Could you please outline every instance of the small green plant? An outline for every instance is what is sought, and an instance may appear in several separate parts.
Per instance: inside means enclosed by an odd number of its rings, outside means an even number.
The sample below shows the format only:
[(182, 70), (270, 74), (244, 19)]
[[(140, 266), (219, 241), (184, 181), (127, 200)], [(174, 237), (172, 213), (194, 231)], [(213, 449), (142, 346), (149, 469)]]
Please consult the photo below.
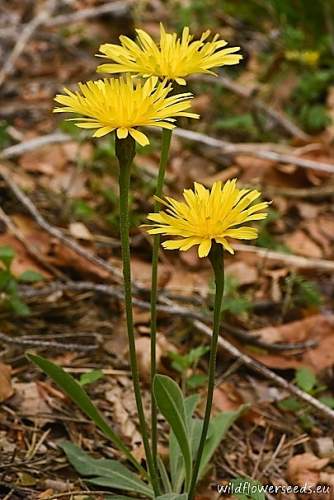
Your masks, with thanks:
[(8, 128), (8, 123), (5, 121), (0, 120), (0, 148), (2, 149), (6, 147), (10, 144), (10, 137), (7, 130)]
[(241, 315), (250, 311), (252, 307), (251, 301), (245, 296), (240, 294), (239, 289), (240, 285), (238, 281), (234, 276), (230, 275), (226, 275), (225, 278), (224, 296), (222, 308), (222, 314), (227, 312), (233, 315)]
[(180, 373), (181, 377), (181, 384), (184, 392), (188, 389), (195, 389), (199, 387), (204, 384), (207, 380), (207, 376), (203, 374), (198, 372), (197, 367), (199, 361), (209, 350), (208, 346), (200, 346), (190, 350), (187, 354), (180, 354), (176, 352), (169, 352), (168, 355), (172, 361), (171, 365), (176, 371)]
[(72, 211), (73, 215), (77, 220), (88, 221), (94, 217), (95, 213), (94, 209), (85, 201), (80, 199), (76, 199), (72, 201), (71, 206)]
[[(324, 385), (319, 383), (315, 374), (310, 368), (306, 367), (296, 369), (294, 381), (299, 388), (308, 394), (319, 399), (324, 404), (334, 409), (334, 398), (325, 395), (319, 396), (328, 388)], [(308, 431), (314, 426), (314, 420), (310, 412), (310, 408), (299, 400), (293, 397), (289, 397), (284, 399), (277, 404), (280, 409), (294, 413), (298, 416), (300, 422), (303, 428)]]
[(287, 246), (277, 241), (270, 231), (270, 225), (281, 217), (278, 211), (272, 208), (269, 208), (268, 213), (268, 217), (264, 220), (260, 222), (259, 236), (256, 242), (256, 245), (262, 247), (277, 251), (284, 252), (289, 252)]
[(282, 314), (284, 317), (289, 310), (295, 307), (319, 307), (322, 303), (322, 297), (320, 292), (315, 283), (306, 279), (302, 276), (296, 273), (292, 273), (285, 278), (284, 287), (285, 294), (282, 307)]
[(15, 256), (14, 250), (8, 246), (0, 246), (0, 261), (2, 265), (0, 268), (0, 305), (4, 308), (11, 311), (18, 316), (26, 316), (30, 314), (30, 308), (21, 300), (18, 287), (19, 283), (32, 283), (37, 282), (43, 279), (43, 276), (35, 271), (31, 270), (27, 270), (17, 277), (13, 275), (11, 268), (12, 262)]
[(260, 482), (247, 477), (238, 477), (230, 481), (233, 489), (233, 496), (239, 500), (265, 500), (265, 495), (263, 486)]
[(92, 370), (92, 371), (85, 373), (84, 373), (80, 376), (79, 383), (82, 386), (88, 385), (93, 383), (99, 380), (104, 377), (102, 370)]

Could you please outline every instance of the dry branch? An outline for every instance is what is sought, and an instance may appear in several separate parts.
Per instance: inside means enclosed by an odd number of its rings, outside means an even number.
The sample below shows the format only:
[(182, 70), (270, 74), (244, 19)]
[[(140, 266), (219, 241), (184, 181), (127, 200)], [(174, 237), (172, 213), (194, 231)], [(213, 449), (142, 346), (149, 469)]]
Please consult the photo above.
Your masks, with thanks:
[(193, 77), (194, 81), (198, 81), (216, 85), (220, 85), (243, 98), (248, 99), (252, 108), (256, 109), (266, 114), (283, 128), (291, 135), (303, 141), (310, 141), (310, 136), (303, 131), (286, 116), (286, 114), (273, 108), (256, 96), (253, 90), (247, 87), (235, 82), (227, 76), (220, 75), (216, 77), (208, 75), (202, 75)]
[(104, 14), (111, 14), (115, 16), (121, 16), (127, 13), (131, 2), (124, 0), (113, 2), (109, 1), (105, 4), (90, 8), (80, 10), (76, 12), (57, 16), (52, 19), (48, 19), (45, 23), (46, 26), (51, 27), (70, 24), (78, 22), (91, 18), (100, 16)]
[(61, 230), (50, 225), (44, 218), (30, 199), (11, 178), (4, 169), (0, 167), (0, 174), (7, 184), (15, 196), (26, 209), (35, 221), (41, 228), (82, 257), (107, 271), (115, 280), (119, 282), (121, 278), (121, 272), (105, 261), (88, 251), (75, 241), (72, 239), (64, 235)]
[[(259, 362), (245, 354), (223, 337), (219, 337), (219, 344), (222, 349), (228, 351), (231, 355), (239, 360), (248, 367), (256, 371), (260, 374), (299, 398), (316, 409), (325, 416), (334, 419), (334, 411), (297, 387), (276, 374)], [(38, 294), (48, 294), (52, 293), (56, 290), (78, 290), (76, 291), (90, 290), (108, 295), (119, 299), (124, 300), (123, 292), (115, 287), (102, 284), (97, 284), (86, 282), (71, 282), (67, 283), (54, 283), (43, 289), (31, 290), (27, 289), (23, 295), (30, 296)], [(212, 329), (203, 322), (203, 315), (189, 309), (173, 304), (168, 306), (159, 304), (157, 310), (176, 316), (181, 316), (189, 319), (197, 329), (209, 337), (212, 335)], [(150, 307), (149, 303), (134, 297), (133, 304), (148, 311)]]
[(0, 71), (0, 87), (2, 86), (6, 78), (13, 70), (17, 59), (25, 48), (29, 40), (33, 35), (39, 26), (43, 25), (47, 20), (52, 13), (56, 5), (56, 0), (48, 0), (45, 5), (41, 10), (29, 23), (24, 26), (18, 39), (13, 49)]
[[(288, 153), (278, 151), (274, 151), (265, 144), (233, 143), (225, 141), (197, 132), (181, 128), (177, 128), (173, 131), (175, 136), (214, 148), (227, 155), (235, 156), (244, 154), (250, 156), (290, 165), (292, 164), (305, 169), (311, 169), (328, 173), (334, 174), (334, 164), (305, 159), (295, 154), (293, 149), (285, 147), (284, 150), (289, 151)], [(73, 140), (70, 135), (62, 133), (52, 133), (5, 148), (0, 154), (0, 158), (5, 159), (13, 158), (27, 151), (30, 151), (49, 144), (62, 143)], [(158, 132), (152, 128), (152, 132)], [(270, 145), (271, 148), (275, 146)]]
[[(278, 375), (254, 359), (243, 353), (223, 337), (219, 337), (219, 344), (220, 348), (228, 352), (234, 357), (241, 361), (244, 364), (251, 369), (256, 371), (279, 386), (287, 390), (291, 394), (296, 396), (319, 411), (321, 414), (334, 420), (334, 411), (319, 401)], [(210, 338), (212, 333), (210, 328), (201, 321), (196, 320), (193, 324), (196, 328)]]

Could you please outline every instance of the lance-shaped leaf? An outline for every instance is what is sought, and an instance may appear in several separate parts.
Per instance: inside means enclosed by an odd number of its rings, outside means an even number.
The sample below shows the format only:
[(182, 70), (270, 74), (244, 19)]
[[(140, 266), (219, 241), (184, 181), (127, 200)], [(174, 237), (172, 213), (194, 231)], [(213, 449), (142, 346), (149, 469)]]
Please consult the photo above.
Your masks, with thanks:
[(97, 476), (92, 478), (88, 479), (89, 482), (100, 486), (106, 486), (112, 488), (139, 493), (153, 498), (154, 494), (152, 488), (148, 485), (121, 463), (115, 460), (109, 459), (94, 459), (87, 454), (79, 447), (69, 442), (63, 442), (60, 446), (64, 451), (69, 461), (80, 475), (85, 476)]
[(159, 409), (171, 427), (174, 433), (184, 459), (186, 480), (186, 487), (189, 486), (192, 472), (192, 457), (188, 433), (185, 406), (182, 393), (178, 385), (169, 377), (162, 375), (156, 375), (154, 379), (153, 390), (156, 402)]
[(36, 365), (50, 377), (72, 400), (101, 430), (125, 455), (134, 466), (142, 473), (143, 469), (127, 447), (109, 425), (99, 411), (92, 402), (86, 392), (74, 378), (57, 365), (40, 356), (30, 354), (27, 354), (27, 358)]

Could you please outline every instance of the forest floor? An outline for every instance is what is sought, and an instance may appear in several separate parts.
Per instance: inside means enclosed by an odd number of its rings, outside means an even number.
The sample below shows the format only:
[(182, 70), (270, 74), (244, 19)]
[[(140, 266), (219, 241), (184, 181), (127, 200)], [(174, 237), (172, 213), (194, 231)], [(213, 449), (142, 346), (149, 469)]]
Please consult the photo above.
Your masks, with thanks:
[[(218, 499), (217, 482), (243, 477), (273, 485), (329, 484), (331, 491), (323, 495), (278, 495), (274, 498), (334, 498), (334, 312), (334, 166), (333, 157), (334, 121), (334, 73), (330, 21), (317, 47), (311, 40), (318, 11), (297, 26), (286, 12), (284, 25), (277, 22), (264, 2), (245, 2), (253, 5), (236, 10), (230, 0), (224, 10), (214, 1), (214, 20), (208, 18), (206, 2), (46, 1), (14, 0), (0, 4), (0, 258), (2, 269), (10, 258), (13, 287), (10, 293), (0, 278), (0, 499), (104, 498), (80, 478), (57, 445), (66, 438), (97, 457), (121, 457), (111, 444), (51, 382), (31, 365), (25, 356), (27, 350), (48, 357), (81, 381), (94, 401), (140, 460), (144, 456), (137, 420), (127, 354), (127, 340), (122, 297), (116, 162), (112, 137), (97, 141), (52, 113), (54, 95), (66, 86), (73, 88), (76, 82), (96, 78), (96, 53), (101, 42), (116, 42), (120, 34), (133, 35), (138, 26), (158, 37), (160, 20), (172, 31), (189, 22), (196, 35), (209, 28), (234, 45), (240, 45), (244, 58), (239, 68), (228, 68), (217, 77), (197, 76), (187, 87), (195, 94), (193, 109), (201, 115), (201, 121), (182, 120), (173, 137), (165, 192), (176, 197), (196, 180), (210, 187), (214, 181), (238, 177), (240, 185), (258, 187), (272, 204), (256, 245), (237, 245), (236, 255), (226, 258), (226, 286), (214, 412), (237, 409), (242, 403), (250, 405), (224, 438), (207, 475), (197, 500)], [(191, 251), (183, 253), (162, 252), (159, 272), (158, 369), (178, 381), (189, 394), (197, 390), (205, 397), (208, 339), (210, 334), (213, 284), (208, 263)], [(151, 145), (139, 150), (133, 172), (131, 198), (133, 213), (131, 224), (132, 267), (135, 284), (135, 320), (139, 366), (146, 410), (149, 415), (149, 303), (151, 240), (140, 227), (151, 209), (158, 166), (160, 134), (152, 136)], [(160, 452), (166, 455), (168, 431), (162, 419), (159, 423)], [(308, 42), (311, 52), (300, 50), (300, 32)]]

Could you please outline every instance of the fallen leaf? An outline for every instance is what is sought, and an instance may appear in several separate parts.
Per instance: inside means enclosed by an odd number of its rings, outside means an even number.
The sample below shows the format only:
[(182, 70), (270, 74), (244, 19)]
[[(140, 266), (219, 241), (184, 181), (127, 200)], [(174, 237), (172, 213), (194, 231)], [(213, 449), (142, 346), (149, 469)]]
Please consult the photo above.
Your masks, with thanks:
[(46, 147), (40, 148), (37, 150), (27, 152), (21, 155), (19, 162), (20, 166), (27, 172), (37, 172), (49, 176), (53, 176), (59, 173), (59, 171), (63, 169), (68, 161), (64, 153), (63, 147), (58, 144), (51, 144)]
[(84, 224), (80, 222), (74, 222), (69, 225), (69, 231), (71, 235), (72, 236), (78, 239), (86, 240), (90, 240), (90, 241), (94, 239), (92, 234)]
[(302, 486), (306, 484), (310, 487), (316, 487), (320, 480), (320, 471), (328, 464), (329, 460), (328, 458), (319, 458), (311, 453), (304, 453), (302, 454), (296, 455), (291, 458), (288, 463), (287, 470), (287, 477), (290, 483), (294, 485)]
[(12, 386), (11, 377), (11, 370), (12, 372), (11, 366), (7, 365), (3, 363), (0, 363), (0, 402), (2, 402), (9, 398), (13, 395), (14, 391)]
[(229, 179), (233, 178), (238, 176), (240, 169), (239, 167), (234, 165), (234, 166), (229, 167), (223, 169), (211, 176), (207, 176), (203, 178), (198, 179), (198, 183), (199, 182), (207, 186), (208, 187), (212, 187), (213, 183), (218, 181), (225, 182)]
[(36, 426), (42, 426), (52, 420), (49, 418), (39, 416), (44, 413), (50, 414), (51, 410), (43, 394), (42, 390), (37, 383), (33, 382), (26, 383), (24, 382), (18, 382), (14, 384), (15, 394), (14, 398), (11, 401), (11, 405), (17, 411), (30, 420), (33, 421)]
[(258, 278), (258, 272), (256, 267), (248, 264), (243, 261), (236, 261), (228, 265), (227, 265), (225, 270), (227, 276), (231, 276), (235, 278), (240, 286), (253, 284), (253, 283), (257, 282)]
[(301, 320), (278, 326), (272, 326), (252, 331), (251, 333), (256, 337), (268, 342), (300, 343), (310, 339), (318, 341), (318, 346), (308, 349), (297, 355), (290, 352), (283, 352), (278, 354), (265, 353), (253, 350), (251, 356), (272, 368), (283, 369), (297, 368), (301, 366), (307, 366), (316, 373), (326, 368), (331, 367), (334, 363), (334, 314), (322, 315), (324, 314), (317, 314)]
[(294, 232), (284, 237), (283, 240), (290, 250), (295, 253), (303, 256), (315, 258), (322, 258), (322, 252), (318, 245), (309, 237), (301, 230), (299, 229)]
[(217, 387), (214, 392), (214, 397), (213, 402), (214, 408), (218, 411), (228, 411), (237, 410), (241, 404), (245, 403), (242, 398), (239, 393), (238, 393), (234, 384), (228, 382), (224, 382)]

